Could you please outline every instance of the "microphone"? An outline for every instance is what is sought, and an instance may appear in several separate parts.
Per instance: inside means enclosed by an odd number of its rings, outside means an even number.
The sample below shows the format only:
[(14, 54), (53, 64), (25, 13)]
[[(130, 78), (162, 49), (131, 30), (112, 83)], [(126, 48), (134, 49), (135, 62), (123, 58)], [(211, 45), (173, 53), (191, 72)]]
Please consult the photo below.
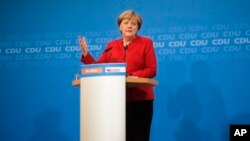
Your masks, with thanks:
[[(109, 47), (102, 52), (105, 53), (111, 50), (113, 47)], [(98, 62), (95, 58), (93, 62), (92, 63), (92, 64), (96, 64)]]
[(113, 48), (111, 47), (110, 47), (104, 50), (106, 51), (103, 52), (107, 52), (111, 50)]
[(128, 45), (125, 45), (124, 50), (125, 48), (125, 58), (124, 59), (126, 71), (126, 77), (127, 75), (127, 68), (128, 58), (127, 60), (128, 56), (127, 58), (128, 50)]
[(128, 49), (128, 45), (125, 45), (124, 49), (127, 50)]

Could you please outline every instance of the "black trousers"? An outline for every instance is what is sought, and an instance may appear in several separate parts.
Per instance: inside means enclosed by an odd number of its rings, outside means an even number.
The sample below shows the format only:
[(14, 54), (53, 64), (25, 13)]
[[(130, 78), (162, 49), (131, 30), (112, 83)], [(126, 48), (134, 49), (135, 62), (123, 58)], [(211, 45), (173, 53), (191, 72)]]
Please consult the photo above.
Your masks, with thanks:
[(152, 119), (153, 111), (153, 101), (151, 100), (149, 101), (145, 101), (127, 102), (126, 105), (126, 141), (149, 141), (150, 135), (150, 131)]

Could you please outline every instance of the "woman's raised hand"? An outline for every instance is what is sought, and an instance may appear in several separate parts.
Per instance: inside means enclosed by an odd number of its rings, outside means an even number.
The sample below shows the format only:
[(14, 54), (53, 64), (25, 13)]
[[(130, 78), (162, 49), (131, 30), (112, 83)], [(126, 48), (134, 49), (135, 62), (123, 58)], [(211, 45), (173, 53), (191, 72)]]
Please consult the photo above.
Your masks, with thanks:
[(85, 56), (86, 56), (88, 52), (87, 46), (87, 42), (85, 37), (83, 37), (79, 36), (78, 38), (79, 46), (81, 49), (84, 57)]

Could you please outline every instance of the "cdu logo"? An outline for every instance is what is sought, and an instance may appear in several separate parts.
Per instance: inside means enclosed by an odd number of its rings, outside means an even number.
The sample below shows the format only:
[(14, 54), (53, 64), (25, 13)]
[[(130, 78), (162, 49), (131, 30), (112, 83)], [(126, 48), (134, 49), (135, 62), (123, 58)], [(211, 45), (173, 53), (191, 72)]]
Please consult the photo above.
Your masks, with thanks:
[(250, 125), (230, 125), (230, 141), (249, 141), (250, 127)]

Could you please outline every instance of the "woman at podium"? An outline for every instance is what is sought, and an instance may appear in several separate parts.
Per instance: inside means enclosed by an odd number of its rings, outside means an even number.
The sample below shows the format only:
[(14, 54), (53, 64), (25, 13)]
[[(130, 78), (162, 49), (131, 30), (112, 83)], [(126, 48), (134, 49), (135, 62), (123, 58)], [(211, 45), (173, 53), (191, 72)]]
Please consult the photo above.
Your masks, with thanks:
[[(79, 44), (82, 51), (82, 55), (81, 60), (84, 64), (101, 63), (126, 63), (126, 68), (127, 76), (137, 77), (142, 78), (152, 78), (156, 76), (157, 68), (156, 56), (153, 45), (153, 41), (148, 37), (138, 35), (138, 31), (139, 31), (142, 25), (142, 20), (141, 16), (132, 10), (128, 10), (121, 13), (118, 17), (117, 22), (119, 30), (121, 34), (121, 38), (110, 41), (101, 55), (98, 60), (94, 59), (91, 54), (88, 50), (86, 39), (83, 37), (79, 37)], [(126, 90), (126, 141), (149, 141), (151, 124), (153, 112), (153, 101), (155, 97), (154, 92), (152, 87), (142, 86), (144, 87), (127, 87)]]

